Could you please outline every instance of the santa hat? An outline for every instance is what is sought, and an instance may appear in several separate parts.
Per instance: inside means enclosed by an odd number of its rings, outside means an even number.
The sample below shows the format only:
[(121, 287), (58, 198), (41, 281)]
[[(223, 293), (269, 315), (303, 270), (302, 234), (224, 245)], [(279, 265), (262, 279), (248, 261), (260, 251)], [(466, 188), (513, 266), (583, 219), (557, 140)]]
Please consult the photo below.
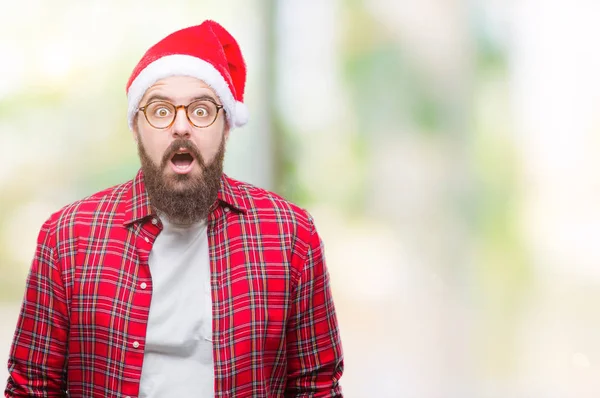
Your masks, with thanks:
[(133, 121), (142, 98), (147, 90), (159, 80), (171, 76), (188, 76), (200, 79), (213, 89), (223, 105), (230, 128), (240, 127), (247, 123), (249, 115), (248, 109), (244, 103), (244, 93), (246, 77), (246, 66), (239, 45), (230, 33), (217, 23), (209, 20), (199, 25), (186, 28), (175, 32), (166, 37), (150, 48), (144, 55), (135, 68), (127, 84), (128, 110), (128, 120), (129, 126), (133, 131)]

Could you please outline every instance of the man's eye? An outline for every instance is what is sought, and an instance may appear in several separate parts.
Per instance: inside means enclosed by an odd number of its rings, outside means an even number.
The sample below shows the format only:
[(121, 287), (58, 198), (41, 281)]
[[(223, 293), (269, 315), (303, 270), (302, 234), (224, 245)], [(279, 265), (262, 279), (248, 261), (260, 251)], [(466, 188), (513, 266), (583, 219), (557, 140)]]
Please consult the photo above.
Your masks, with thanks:
[(170, 115), (170, 111), (168, 108), (164, 107), (160, 107), (155, 110), (154, 114), (159, 117), (166, 117)]

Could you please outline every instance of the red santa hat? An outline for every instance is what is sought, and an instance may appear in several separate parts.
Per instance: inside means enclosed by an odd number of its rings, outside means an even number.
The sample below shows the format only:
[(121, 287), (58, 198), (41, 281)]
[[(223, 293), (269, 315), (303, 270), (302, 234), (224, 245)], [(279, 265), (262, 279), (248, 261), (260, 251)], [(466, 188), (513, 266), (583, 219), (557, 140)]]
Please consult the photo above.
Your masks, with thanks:
[(160, 79), (172, 76), (188, 76), (197, 78), (203, 81), (213, 89), (223, 105), (230, 128), (240, 127), (247, 123), (249, 115), (248, 109), (244, 103), (244, 93), (246, 77), (246, 65), (238, 44), (231, 34), (216, 22), (208, 20), (199, 25), (186, 28), (175, 32), (166, 37), (153, 46), (146, 52), (133, 71), (126, 88), (128, 100), (128, 120), (129, 126), (133, 131), (133, 121), (142, 98), (147, 90)]

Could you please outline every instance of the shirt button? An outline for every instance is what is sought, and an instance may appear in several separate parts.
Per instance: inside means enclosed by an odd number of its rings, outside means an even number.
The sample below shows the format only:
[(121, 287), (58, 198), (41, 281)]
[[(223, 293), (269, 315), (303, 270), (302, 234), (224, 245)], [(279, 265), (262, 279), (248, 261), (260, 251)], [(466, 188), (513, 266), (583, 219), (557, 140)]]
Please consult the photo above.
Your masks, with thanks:
[(227, 206), (224, 211), (227, 212), (231, 211), (230, 210)]
[(132, 398), (130, 396), (126, 396), (125, 398)]
[(156, 218), (153, 218), (152, 221), (151, 221), (153, 225), (157, 225), (158, 222)]
[(143, 239), (148, 243), (149, 243), (149, 239), (150, 238), (146, 237)]
[(138, 347), (139, 349), (139, 345), (140, 345), (138, 341), (134, 341), (133, 343), (133, 347), (137, 349)]
[(147, 284), (144, 282), (143, 281), (140, 285), (141, 289), (144, 290), (147, 288)]

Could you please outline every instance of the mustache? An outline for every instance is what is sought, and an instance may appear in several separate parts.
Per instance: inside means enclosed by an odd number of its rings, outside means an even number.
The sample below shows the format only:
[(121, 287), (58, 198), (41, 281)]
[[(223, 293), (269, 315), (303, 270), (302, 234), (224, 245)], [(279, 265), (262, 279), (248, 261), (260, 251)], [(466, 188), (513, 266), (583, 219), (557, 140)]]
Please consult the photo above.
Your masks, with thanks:
[(201, 154), (198, 148), (192, 141), (180, 138), (178, 138), (172, 142), (170, 146), (166, 150), (161, 162), (161, 168), (164, 168), (174, 155), (182, 149), (188, 150), (193, 157), (197, 160), (200, 166), (204, 169), (206, 166)]

